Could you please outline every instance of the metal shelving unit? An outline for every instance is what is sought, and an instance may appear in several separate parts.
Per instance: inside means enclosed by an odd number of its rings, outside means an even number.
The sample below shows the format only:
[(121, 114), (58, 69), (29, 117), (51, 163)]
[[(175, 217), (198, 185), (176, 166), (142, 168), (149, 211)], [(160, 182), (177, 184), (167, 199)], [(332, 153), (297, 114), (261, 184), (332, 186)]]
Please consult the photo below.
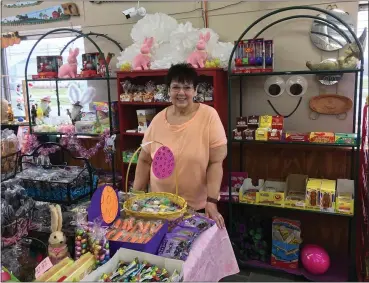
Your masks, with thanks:
[[(229, 200), (229, 221), (231, 229), (230, 233), (233, 234), (232, 216), (232, 207), (236, 204), (232, 200), (231, 190), (232, 154), (232, 147), (235, 143), (240, 145), (240, 170), (244, 172), (244, 157), (243, 146), (252, 144), (267, 145), (273, 144), (286, 146), (295, 145), (312, 146), (312, 148), (321, 147), (345, 147), (351, 149), (351, 165), (353, 169), (351, 175), (352, 178), (355, 182), (355, 214), (349, 218), (349, 225), (348, 229), (349, 237), (349, 262), (341, 266), (336, 266), (335, 274), (327, 274), (320, 276), (310, 276), (303, 269), (295, 270), (290, 270), (280, 269), (264, 263), (257, 264), (252, 261), (249, 264), (240, 262), (240, 266), (253, 267), (278, 271), (305, 276), (307, 279), (315, 281), (342, 281), (351, 280), (356, 281), (356, 264), (357, 258), (355, 257), (357, 217), (359, 198), (358, 190), (359, 176), (358, 168), (360, 163), (361, 121), (362, 114), (360, 110), (356, 119), (356, 109), (362, 110), (362, 94), (364, 62), (362, 46), (354, 32), (345, 22), (329, 11), (320, 8), (307, 6), (292, 6), (285, 8), (279, 9), (269, 13), (258, 19), (245, 29), (238, 39), (231, 53), (228, 66), (228, 138), (228, 158), (227, 156), (228, 168)], [(351, 73), (355, 74), (355, 78), (353, 122), (352, 131), (357, 134), (357, 143), (353, 145), (329, 144), (306, 143), (267, 141), (252, 141), (236, 140), (232, 139), (232, 85), (238, 81), (240, 87), (239, 100), (240, 98), (239, 114), (243, 117), (243, 111), (242, 88), (243, 78), (259, 76), (288, 75), (310, 75), (333, 74), (343, 74), (345, 73)], [(259, 23), (272, 16), (287, 11), (313, 11), (328, 15), (336, 20), (347, 29), (358, 46), (360, 51), (360, 65), (359, 69), (341, 70), (317, 71), (306, 70), (290, 71), (280, 71), (260, 73), (232, 73), (232, 64), (236, 49), (239, 43), (250, 30)], [(277, 24), (288, 20), (304, 18), (315, 19), (325, 22), (333, 28), (345, 38), (348, 43), (352, 43), (349, 37), (339, 29), (335, 23), (317, 16), (307, 15), (301, 14), (282, 18), (271, 23), (264, 27), (254, 38), (258, 38), (265, 30)], [(283, 210), (285, 214), (289, 212), (297, 213), (297, 210), (244, 204), (240, 203), (241, 206), (254, 207), (257, 209)], [(319, 211), (314, 211), (298, 210), (298, 213), (308, 213), (312, 212), (320, 214), (327, 214)], [(346, 272), (342, 272), (348, 264), (348, 270), (349, 278), (344, 278)], [(337, 217), (342, 215), (331, 213), (331, 217)], [(235, 251), (237, 254), (237, 246)]]
[[(28, 110), (28, 116), (31, 117), (31, 111), (29, 91), (29, 87), (28, 82), (49, 81), (54, 81), (56, 85), (56, 97), (58, 109), (58, 114), (60, 117), (60, 106), (59, 89), (58, 82), (63, 81), (106, 81), (107, 85), (108, 101), (109, 106), (111, 105), (111, 99), (110, 80), (116, 80), (116, 77), (110, 76), (110, 72), (106, 71), (106, 77), (67, 78), (34, 79), (28, 79), (28, 67), (30, 59), (35, 48), (36, 48), (40, 41), (47, 37), (48, 35), (60, 32), (69, 32), (76, 35), (76, 37), (68, 42), (61, 51), (60, 54), (61, 56), (70, 44), (79, 38), (84, 38), (90, 41), (100, 54), (104, 53), (97, 44), (91, 37), (101, 37), (106, 39), (115, 44), (118, 48), (120, 52), (124, 50), (119, 43), (105, 34), (95, 33), (94, 32), (84, 33), (78, 30), (73, 29), (69, 28), (60, 28), (48, 32), (41, 36), (36, 42), (31, 49), (27, 58), (25, 66), (25, 78), (27, 98)], [(53, 136), (62, 137), (63, 133), (36, 133), (32, 131), (32, 122), (30, 118), (29, 120), (30, 134), (34, 134), (40, 136)], [(111, 165), (113, 173), (113, 184), (116, 185), (115, 174), (115, 157), (112, 153), (111, 160)], [(111, 107), (109, 107), (109, 118), (110, 135), (117, 133), (113, 131), (112, 114)], [(97, 137), (100, 134), (88, 134), (76, 133), (77, 136)], [(105, 69), (109, 71), (108, 65), (104, 56), (104, 61)]]

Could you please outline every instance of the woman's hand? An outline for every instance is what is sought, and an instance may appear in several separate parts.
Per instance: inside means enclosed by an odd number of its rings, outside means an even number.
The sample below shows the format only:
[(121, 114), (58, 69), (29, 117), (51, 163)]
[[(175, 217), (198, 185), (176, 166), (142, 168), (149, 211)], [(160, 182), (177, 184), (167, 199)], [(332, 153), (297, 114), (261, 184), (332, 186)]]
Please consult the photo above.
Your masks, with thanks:
[(207, 202), (205, 208), (205, 212), (206, 216), (214, 220), (219, 228), (222, 229), (225, 227), (224, 219), (223, 219), (222, 215), (218, 212), (217, 205), (217, 204), (209, 202)]

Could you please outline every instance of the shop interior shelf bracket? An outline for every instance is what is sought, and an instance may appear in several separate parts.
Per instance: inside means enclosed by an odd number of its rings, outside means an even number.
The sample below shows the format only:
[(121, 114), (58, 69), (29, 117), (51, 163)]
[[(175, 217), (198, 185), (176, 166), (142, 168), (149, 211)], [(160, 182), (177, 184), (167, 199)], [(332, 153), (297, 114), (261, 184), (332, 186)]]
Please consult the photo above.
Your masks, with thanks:
[[(346, 280), (355, 281), (360, 268), (357, 266), (356, 247), (357, 207), (359, 195), (358, 191), (360, 156), (361, 126), (361, 120), (363, 77), (364, 63), (363, 48), (355, 33), (348, 24), (334, 14), (326, 10), (320, 8), (307, 6), (292, 6), (273, 11), (261, 17), (248, 26), (240, 36), (236, 42), (230, 56), (228, 67), (228, 149), (228, 158), (227, 156), (228, 168), (229, 200), (229, 221), (231, 229), (230, 233), (233, 234), (232, 227), (232, 206), (234, 206), (231, 191), (232, 154), (232, 150), (234, 143), (232, 132), (232, 83), (235, 83), (234, 77), (238, 78), (240, 86), (239, 100), (240, 102), (239, 111), (241, 117), (243, 104), (242, 95), (242, 81), (243, 77), (253, 76), (303, 74), (309, 74), (313, 75), (328, 73), (355, 73), (355, 78), (354, 101), (353, 122), (352, 131), (357, 134), (357, 142), (352, 151), (351, 165), (353, 169), (351, 175), (352, 178), (355, 182), (355, 212), (354, 216), (349, 218), (348, 238), (349, 242), (348, 246), (349, 250), (348, 278), (325, 278), (324, 275), (320, 278), (314, 278), (314, 281), (348, 281)], [(303, 70), (301, 71), (280, 71), (264, 73), (250, 73), (234, 74), (232, 68), (234, 58), (237, 46), (247, 33), (257, 24), (270, 17), (288, 11), (309, 11), (318, 12), (329, 16), (347, 29), (358, 46), (360, 55), (360, 65), (358, 69), (350, 70), (318, 71)], [(254, 38), (255, 39), (265, 31), (276, 24), (292, 19), (309, 18), (325, 22), (333, 29), (344, 37), (348, 43), (352, 43), (349, 37), (341, 31), (335, 23), (327, 19), (316, 16), (302, 14), (283, 18), (269, 24), (262, 29)], [(243, 147), (244, 144), (252, 144), (253, 142), (246, 142), (239, 141), (240, 149), (240, 161), (241, 171), (243, 171), (243, 160), (244, 156)], [(263, 269), (268, 268), (269, 265), (262, 265)], [(358, 117), (354, 114), (358, 108)], [(305, 143), (304, 146), (309, 146), (309, 143)], [(275, 269), (271, 265), (269, 269)]]
[[(100, 48), (95, 41), (91, 38), (92, 36), (101, 37), (106, 39), (115, 44), (118, 48), (120, 52), (124, 50), (119, 43), (105, 34), (95, 33), (94, 32), (84, 33), (78, 30), (73, 29), (69, 28), (58, 28), (50, 31), (42, 35), (36, 42), (31, 49), (28, 55), (25, 66), (25, 83), (27, 98), (28, 111), (30, 134), (34, 134), (32, 127), (31, 110), (30, 99), (29, 86), (28, 82), (33, 81), (55, 81), (56, 87), (56, 99), (58, 111), (58, 116), (60, 116), (60, 102), (58, 81), (81, 81), (85, 80), (88, 81), (97, 80), (95, 81), (105, 80), (107, 84), (108, 101), (109, 109), (109, 123), (110, 135), (114, 135), (113, 126), (111, 104), (111, 98), (110, 81), (117, 79), (109, 75), (111, 75), (109, 71), (106, 72), (106, 76), (104, 77), (90, 78), (92, 77), (82, 78), (63, 78), (41, 79), (34, 80), (28, 78), (28, 67), (30, 59), (35, 49), (41, 40), (52, 34), (63, 32), (69, 32), (76, 35), (76, 37), (69, 41), (60, 52), (60, 55), (62, 55), (69, 45), (79, 38), (84, 38), (88, 40), (97, 50), (100, 54), (104, 54)], [(115, 168), (115, 158), (113, 153), (111, 156), (112, 178), (113, 183), (116, 187)], [(61, 137), (61, 133), (41, 133), (45, 135)], [(105, 68), (105, 70), (109, 70), (108, 64), (104, 55), (103, 61)], [(77, 134), (80, 136), (97, 136), (94, 134)]]

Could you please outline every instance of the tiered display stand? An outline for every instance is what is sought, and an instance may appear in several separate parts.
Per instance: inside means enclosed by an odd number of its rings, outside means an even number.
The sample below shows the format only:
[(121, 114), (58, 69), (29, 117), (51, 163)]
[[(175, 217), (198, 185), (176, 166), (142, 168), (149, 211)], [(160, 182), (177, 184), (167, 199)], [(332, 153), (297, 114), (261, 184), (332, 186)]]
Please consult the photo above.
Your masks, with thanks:
[[(256, 144), (265, 145), (273, 144), (282, 146), (295, 145), (312, 146), (312, 148), (325, 147), (342, 147), (351, 148), (351, 179), (355, 180), (355, 214), (352, 216), (344, 216), (334, 213), (329, 217), (349, 217), (347, 231), (349, 244), (346, 258), (337, 258), (331, 254), (331, 265), (328, 271), (322, 275), (313, 275), (302, 268), (296, 269), (283, 269), (277, 268), (269, 264), (256, 261), (246, 261), (239, 262), (240, 267), (251, 267), (285, 272), (296, 275), (301, 275), (312, 281), (330, 281), (334, 282), (351, 280), (356, 281), (357, 275), (356, 271), (361, 271), (361, 267), (358, 268), (359, 260), (356, 239), (357, 217), (359, 209), (360, 199), (366, 197), (359, 194), (358, 186), (359, 182), (359, 175), (361, 132), (361, 110), (356, 118), (357, 109), (362, 109), (362, 94), (364, 62), (362, 46), (352, 29), (342, 20), (334, 14), (326, 10), (314, 7), (306, 6), (293, 6), (273, 11), (258, 19), (245, 29), (238, 39), (233, 49), (229, 60), (228, 73), (228, 148), (228, 172), (232, 172), (232, 152), (235, 145), (239, 144), (240, 148), (240, 171), (244, 172), (244, 146)], [(240, 100), (239, 116), (244, 116), (243, 109), (243, 100), (242, 85), (243, 79), (256, 76), (293, 75), (311, 75), (334, 74), (343, 74), (346, 73), (351, 73), (355, 74), (354, 101), (352, 132), (357, 134), (357, 143), (353, 145), (305, 143), (291, 143), (280, 141), (242, 141), (232, 139), (232, 114), (235, 110), (231, 107), (234, 94), (232, 87), (236, 79), (240, 85), (239, 102)], [(279, 71), (264, 73), (252, 73), (234, 74), (232, 68), (236, 48), (245, 35), (257, 24), (270, 17), (288, 11), (293, 11), (299, 15), (284, 17), (265, 26), (254, 38), (258, 38), (264, 31), (277, 24), (288, 20), (304, 18), (308, 18), (323, 21), (333, 28), (345, 38), (348, 43), (353, 43), (348, 36), (340, 30), (336, 24), (326, 19), (317, 16), (305, 15), (300, 11), (313, 11), (328, 15), (333, 18), (346, 28), (350, 33), (355, 42), (359, 46), (361, 63), (358, 69), (347, 70), (313, 71), (308, 70), (296, 71)], [(228, 173), (229, 185), (229, 223), (233, 222), (234, 218), (238, 216), (241, 206), (251, 207), (251, 209), (255, 214), (264, 210), (273, 211), (274, 215), (284, 217), (288, 217), (294, 219), (310, 219), (309, 221), (323, 223), (318, 221), (319, 214), (326, 214), (326, 212), (302, 210), (293, 210), (282, 208), (266, 207), (243, 203), (236, 203), (232, 201), (231, 192), (231, 173)], [(238, 210), (237, 215), (233, 212), (236, 205)], [(239, 248), (235, 247), (236, 255)], [(336, 246), (338, 251), (340, 246)], [(230, 230), (231, 234), (235, 231)]]
[[(60, 55), (64, 54), (63, 53), (70, 44), (79, 38), (84, 38), (91, 42), (95, 47), (99, 53), (103, 53), (99, 46), (97, 44), (91, 37), (101, 37), (106, 39), (112, 42), (118, 47), (119, 51), (123, 51), (123, 49), (118, 42), (108, 36), (104, 34), (90, 32), (88, 33), (84, 33), (78, 30), (67, 28), (60, 28), (48, 32), (41, 36), (34, 45), (31, 49), (26, 61), (25, 70), (25, 77), (27, 98), (28, 110), (28, 117), (31, 117), (31, 111), (29, 89), (29, 82), (43, 81), (51, 81), (55, 82), (56, 86), (56, 98), (58, 109), (58, 114), (60, 117), (60, 107), (59, 88), (58, 84), (62, 81), (105, 81), (107, 85), (108, 103), (110, 106), (112, 101), (111, 98), (110, 81), (116, 79), (116, 77), (111, 76), (110, 72), (106, 72), (106, 77), (88, 77), (66, 78), (37, 79), (28, 79), (28, 69), (29, 61), (35, 48), (36, 48), (40, 41), (47, 37), (49, 35), (58, 33), (63, 32), (69, 32), (76, 35), (76, 37), (67, 43), (65, 47), (61, 50)], [(42, 132), (34, 132), (32, 128), (32, 119), (29, 119), (30, 134), (33, 134), (43, 136), (54, 136), (59, 139), (63, 134), (62, 133)], [(112, 118), (112, 114), (111, 107), (109, 107), (109, 119), (110, 135), (116, 134), (113, 130)], [(111, 156), (111, 165), (113, 173), (113, 184), (116, 184), (115, 179), (115, 168), (114, 153)], [(96, 137), (100, 136), (100, 134), (77, 133), (75, 134), (79, 136)], [(104, 57), (105, 70), (109, 70), (107, 62)]]

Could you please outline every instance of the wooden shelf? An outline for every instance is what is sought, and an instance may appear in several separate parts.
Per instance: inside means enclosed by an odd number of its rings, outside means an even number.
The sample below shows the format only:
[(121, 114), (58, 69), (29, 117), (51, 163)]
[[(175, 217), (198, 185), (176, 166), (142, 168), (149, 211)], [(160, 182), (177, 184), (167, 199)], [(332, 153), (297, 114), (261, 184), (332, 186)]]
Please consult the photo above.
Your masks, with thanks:
[[(119, 102), (120, 105), (124, 105), (139, 106), (169, 106), (173, 104), (170, 102)], [(214, 102), (212, 101), (208, 101), (210, 102), (201, 102), (201, 103), (212, 106), (214, 105)]]
[(122, 135), (125, 136), (136, 136), (143, 137), (144, 135), (144, 133), (132, 132), (123, 132)]

